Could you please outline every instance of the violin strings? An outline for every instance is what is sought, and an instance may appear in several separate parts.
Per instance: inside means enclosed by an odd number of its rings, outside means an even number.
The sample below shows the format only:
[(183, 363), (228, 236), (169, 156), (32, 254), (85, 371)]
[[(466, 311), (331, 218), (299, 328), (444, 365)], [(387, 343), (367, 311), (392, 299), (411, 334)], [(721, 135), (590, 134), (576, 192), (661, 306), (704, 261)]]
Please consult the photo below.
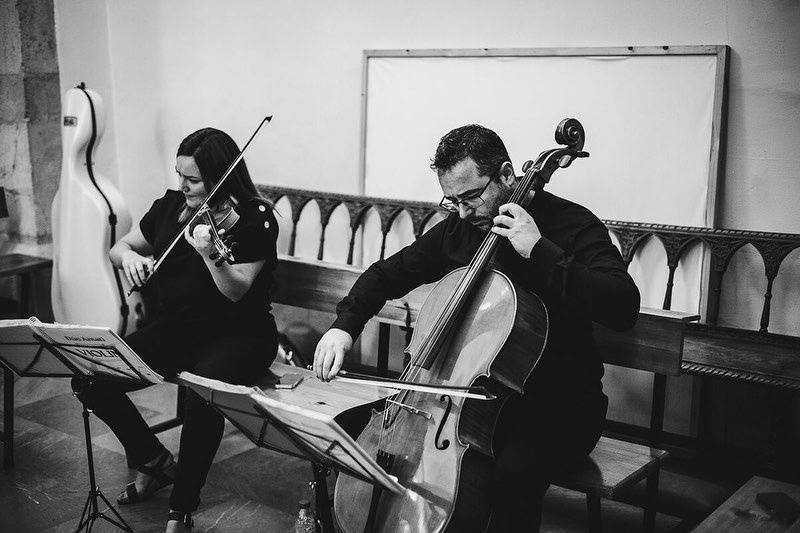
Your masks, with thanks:
[(154, 264), (150, 277), (154, 275), (167, 256), (182, 237), (185, 231), (198, 215), (198, 212), (204, 207), (208, 205), (209, 201), (236, 167), (243, 158), (245, 152), (262, 127), (265, 123), (271, 121), (272, 116), (268, 116), (263, 119), (234, 160), (223, 174), (194, 214), (190, 218), (171, 243)]

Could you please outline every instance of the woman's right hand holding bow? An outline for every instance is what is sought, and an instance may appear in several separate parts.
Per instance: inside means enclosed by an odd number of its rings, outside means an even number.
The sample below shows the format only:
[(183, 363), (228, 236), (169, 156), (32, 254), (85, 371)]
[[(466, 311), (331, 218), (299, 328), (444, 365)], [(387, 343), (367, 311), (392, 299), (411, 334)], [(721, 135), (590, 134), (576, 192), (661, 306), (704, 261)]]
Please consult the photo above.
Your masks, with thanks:
[(152, 271), (154, 262), (152, 258), (143, 256), (131, 249), (124, 252), (121, 257), (121, 267), (129, 283), (133, 286), (141, 287), (145, 282)]

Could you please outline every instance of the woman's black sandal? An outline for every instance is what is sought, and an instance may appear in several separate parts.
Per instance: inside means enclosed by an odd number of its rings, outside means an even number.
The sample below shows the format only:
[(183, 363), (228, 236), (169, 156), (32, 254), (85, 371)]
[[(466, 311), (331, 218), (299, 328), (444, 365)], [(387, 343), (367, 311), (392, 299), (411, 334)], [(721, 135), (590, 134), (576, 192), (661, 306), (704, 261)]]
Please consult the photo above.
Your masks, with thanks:
[(179, 521), (181, 523), (187, 528), (190, 529), (193, 527), (193, 521), (190, 513), (186, 513), (178, 511), (169, 511), (168, 516), (168, 521), (173, 520)]
[(120, 493), (116, 499), (117, 503), (122, 505), (138, 503), (147, 499), (160, 489), (174, 483), (174, 472), (176, 464), (173, 460), (169, 465), (165, 464), (172, 459), (172, 455), (168, 450), (164, 450), (158, 458), (155, 464), (151, 466), (144, 465), (136, 468), (136, 470), (149, 476), (147, 483), (142, 491), (137, 490), (135, 482), (131, 482), (126, 485), (125, 490)]

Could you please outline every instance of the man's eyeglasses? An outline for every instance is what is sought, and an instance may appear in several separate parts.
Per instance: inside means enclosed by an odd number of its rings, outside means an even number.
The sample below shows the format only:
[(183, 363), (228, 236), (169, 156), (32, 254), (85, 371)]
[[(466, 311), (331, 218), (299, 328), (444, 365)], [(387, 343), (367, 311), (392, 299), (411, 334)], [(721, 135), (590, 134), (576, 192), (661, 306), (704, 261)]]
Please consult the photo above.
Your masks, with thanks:
[(458, 212), (459, 208), (459, 205), (463, 205), (468, 208), (475, 209), (479, 207), (485, 203), (485, 201), (482, 197), (488, 186), (492, 181), (491, 177), (481, 190), (459, 200), (447, 197), (443, 197), (439, 204), (440, 207), (450, 212)]

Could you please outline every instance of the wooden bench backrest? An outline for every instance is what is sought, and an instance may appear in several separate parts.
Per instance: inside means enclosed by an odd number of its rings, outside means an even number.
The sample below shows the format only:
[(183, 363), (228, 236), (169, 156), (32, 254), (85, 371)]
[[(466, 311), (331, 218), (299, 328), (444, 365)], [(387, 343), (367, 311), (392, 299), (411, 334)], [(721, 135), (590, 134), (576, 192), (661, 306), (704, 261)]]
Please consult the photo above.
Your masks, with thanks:
[[(682, 258), (692, 249), (699, 246), (710, 255), (710, 278), (704, 292), (707, 304), (703, 322), (714, 326), (718, 319), (723, 276), (737, 251), (749, 245), (757, 251), (764, 263), (764, 275), (767, 283), (760, 320), (761, 337), (752, 337), (747, 330), (722, 328), (721, 336), (712, 328), (698, 328), (694, 323), (690, 329), (692, 337), (683, 346), (681, 372), (706, 376), (721, 376), (731, 379), (768, 384), (800, 391), (800, 352), (792, 341), (767, 333), (769, 329), (773, 283), (793, 250), (800, 248), (800, 234), (789, 234), (655, 224), (605, 220), (605, 224), (618, 240), (623, 260), (629, 265), (638, 250), (648, 242), (656, 242), (663, 245), (668, 273), (662, 309), (671, 309), (674, 276)], [(327, 224), (335, 210), (344, 206), (349, 217), (350, 242), (347, 263), (353, 263), (356, 235), (364, 225), (367, 212), (378, 213), (382, 235), (381, 257), (385, 249), (387, 237), (396, 219), (404, 212), (410, 217), (415, 237), (421, 235), (426, 225), (439, 210), (436, 204), (430, 203), (286, 188), (259, 184), (258, 189), (273, 202), (288, 201), (292, 228), (288, 249), (289, 256), (294, 255), (298, 224), (307, 205), (314, 202), (319, 209), (320, 228), (317, 257), (322, 260), (326, 256), (325, 237)], [(603, 358), (610, 363), (657, 372), (673, 373), (676, 337), (675, 324), (655, 310), (643, 309), (641, 318), (634, 331), (625, 336), (624, 342), (614, 333), (597, 332)], [(391, 305), (384, 309), (383, 322), (401, 323)], [(737, 346), (742, 341), (748, 349), (727, 350), (727, 345)], [(650, 342), (636, 330), (657, 335)], [(779, 345), (779, 360), (775, 361), (773, 344)], [(631, 349), (618, 350), (620, 341)], [(677, 317), (679, 322), (690, 317)]]
[[(631, 330), (624, 332), (616, 332), (597, 325), (595, 334), (599, 352), (604, 362), (620, 366), (670, 375), (680, 374), (685, 323), (699, 317), (677, 312), (643, 308), (636, 326)], [(318, 311), (333, 312), (337, 303), (347, 294), (362, 270), (356, 267), (299, 259), (283, 255), (275, 272), (276, 286), (272, 296), (273, 302)], [(388, 301), (375, 318), (381, 322), (404, 326), (409, 318), (412, 326), (431, 286), (423, 286), (413, 291), (401, 299)]]

